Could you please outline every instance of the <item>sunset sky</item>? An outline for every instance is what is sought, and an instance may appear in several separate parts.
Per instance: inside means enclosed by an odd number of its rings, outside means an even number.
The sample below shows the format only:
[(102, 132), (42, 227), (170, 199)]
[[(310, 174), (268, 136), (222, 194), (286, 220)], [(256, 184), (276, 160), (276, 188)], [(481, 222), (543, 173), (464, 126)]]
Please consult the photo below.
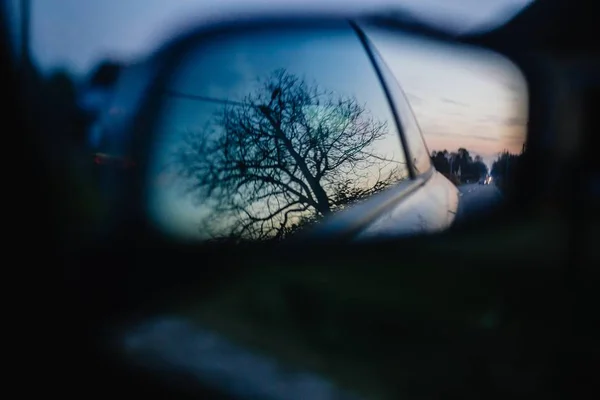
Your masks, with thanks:
[(465, 147), (473, 153), (481, 155), (490, 167), (498, 152), (505, 149), (517, 153), (521, 151), (526, 135), (527, 109), (527, 84), (518, 68), (504, 57), (479, 49), (452, 46), (410, 37), (392, 37), (372, 31), (369, 36), (379, 49), (387, 64), (394, 73), (405, 91), (420, 125), (430, 150), (442, 150), (455, 151), (459, 147)]

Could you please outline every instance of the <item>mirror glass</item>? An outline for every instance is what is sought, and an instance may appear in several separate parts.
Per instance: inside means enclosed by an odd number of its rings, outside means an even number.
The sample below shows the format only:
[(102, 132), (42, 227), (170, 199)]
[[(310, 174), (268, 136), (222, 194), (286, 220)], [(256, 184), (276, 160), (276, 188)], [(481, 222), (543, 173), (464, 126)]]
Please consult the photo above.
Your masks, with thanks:
[(495, 179), (502, 180), (502, 157), (517, 157), (525, 140), (526, 107), (526, 83), (514, 65), (494, 53), (447, 45), (344, 22), (326, 28), (262, 30), (224, 34), (189, 48), (161, 89), (162, 98), (155, 126), (148, 185), (148, 205), (151, 218), (166, 234), (184, 239), (249, 241), (280, 240), (326, 227), (331, 235), (354, 231), (357, 238), (424, 233), (446, 229), (469, 214), (493, 208), (502, 196)]

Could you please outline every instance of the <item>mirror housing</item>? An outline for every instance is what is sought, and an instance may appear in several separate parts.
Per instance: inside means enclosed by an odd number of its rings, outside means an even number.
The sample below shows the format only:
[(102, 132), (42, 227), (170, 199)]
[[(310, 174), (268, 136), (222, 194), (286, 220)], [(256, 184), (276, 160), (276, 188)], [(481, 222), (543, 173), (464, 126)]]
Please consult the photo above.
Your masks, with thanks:
[[(136, 196), (128, 196), (125, 201), (135, 203), (121, 208), (128, 211), (126, 216), (128, 221), (134, 218), (140, 221), (147, 220), (146, 208), (134, 217), (133, 210), (151, 201), (147, 173), (154, 166), (148, 156), (156, 149), (153, 134), (164, 106), (164, 92), (170, 81), (177, 72), (190, 49), (201, 48), (227, 37), (240, 37), (279, 30), (284, 33), (294, 30), (315, 31), (326, 29), (331, 29), (332, 25), (339, 24), (345, 20), (325, 18), (321, 19), (296, 17), (289, 19), (257, 20), (237, 21), (235, 25), (220, 23), (188, 34), (170, 44), (140, 65), (154, 73), (139, 98), (139, 111), (131, 121), (132, 141), (127, 145), (139, 168), (135, 170), (140, 173), (127, 186), (135, 189)], [(394, 197), (389, 194), (382, 193), (367, 206), (363, 203), (343, 214), (331, 219), (331, 223), (320, 227), (313, 231), (320, 240), (334, 237), (347, 239), (353, 237), (377, 219), (377, 213), (383, 213), (386, 207), (394, 208), (394, 202), (384, 197)], [(452, 46), (460, 46), (460, 41), (455, 37), (416, 24), (408, 24), (401, 28), (381, 18), (371, 18), (362, 23), (386, 32), (390, 35), (420, 34), (424, 37)], [(372, 72), (381, 83), (383, 78), (382, 95), (391, 105), (392, 113), (389, 122), (399, 127), (401, 132), (406, 130), (398, 111), (398, 99), (404, 96), (401, 89), (396, 91), (401, 95), (394, 95), (389, 88), (391, 79), (385, 80), (381, 65), (385, 66), (385, 62), (374, 61), (374, 57), (378, 57), (377, 50), (369, 52), (368, 44), (364, 56), (376, 67)], [(430, 229), (404, 230), (400, 236), (417, 232), (438, 232), (451, 225), (448, 220), (452, 221), (457, 212), (456, 207), (452, 206), (452, 196), (458, 197), (458, 192), (452, 194), (452, 190), (438, 190), (438, 195), (420, 196), (424, 198), (434, 199), (439, 195), (437, 206), (442, 203), (446, 204), (444, 223)], [(432, 167), (428, 175), (424, 173), (419, 176), (411, 167), (405, 175), (411, 178), (411, 186), (423, 186), (426, 180), (436, 175), (438, 189), (450, 182)], [(405, 134), (400, 134), (399, 143), (405, 159), (411, 159), (411, 144)], [(378, 226), (386, 226), (385, 231), (389, 233), (397, 231), (389, 238), (401, 233), (382, 222)], [(423, 221), (417, 218), (412, 226), (423, 225)], [(383, 221), (390, 218), (390, 212), (387, 216), (379, 215), (379, 219)], [(412, 189), (403, 192), (401, 197), (406, 196)], [(378, 204), (384, 208), (379, 209), (373, 205)], [(415, 184), (415, 179), (424, 181)], [(359, 39), (366, 43), (359, 33)]]

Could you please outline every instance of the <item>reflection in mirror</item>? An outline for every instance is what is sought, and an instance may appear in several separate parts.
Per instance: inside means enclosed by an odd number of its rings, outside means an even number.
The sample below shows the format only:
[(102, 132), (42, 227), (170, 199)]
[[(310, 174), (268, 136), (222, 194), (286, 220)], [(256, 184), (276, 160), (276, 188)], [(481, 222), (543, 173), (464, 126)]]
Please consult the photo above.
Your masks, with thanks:
[(199, 238), (260, 240), (287, 238), (300, 228), (379, 192), (408, 177), (401, 141), (382, 87), (358, 37), (349, 25), (343, 29), (327, 32), (309, 31), (271, 32), (224, 38), (187, 54), (169, 83), (157, 135), (154, 191), (152, 197), (154, 212), (163, 226), (176, 234), (194, 235)]
[[(505, 57), (487, 50), (465, 46), (450, 45), (407, 35), (391, 35), (386, 31), (370, 28), (367, 33), (380, 52), (391, 73), (400, 81), (425, 138), (435, 168), (458, 186), (462, 196), (460, 210), (472, 215), (475, 208), (488, 208), (490, 201), (494, 202), (513, 189), (514, 177), (526, 148), (528, 113), (528, 93), (527, 84), (520, 70)], [(487, 187), (471, 186), (475, 184)], [(413, 136), (407, 135), (409, 141)]]
[[(195, 240), (265, 241), (286, 239), (305, 229), (333, 226), (340, 232), (360, 223), (357, 239), (440, 231), (498, 203), (508, 185), (506, 159), (513, 169), (519, 156), (502, 151), (524, 145), (526, 116), (526, 86), (522, 76), (510, 62), (492, 53), (474, 49), (466, 49), (367, 28), (365, 43), (350, 24), (345, 22), (329, 29), (260, 30), (239, 35), (227, 34), (188, 50), (162, 89), (163, 97), (155, 128), (149, 187), (149, 215), (168, 235)], [(511, 121), (519, 127), (501, 126)]]

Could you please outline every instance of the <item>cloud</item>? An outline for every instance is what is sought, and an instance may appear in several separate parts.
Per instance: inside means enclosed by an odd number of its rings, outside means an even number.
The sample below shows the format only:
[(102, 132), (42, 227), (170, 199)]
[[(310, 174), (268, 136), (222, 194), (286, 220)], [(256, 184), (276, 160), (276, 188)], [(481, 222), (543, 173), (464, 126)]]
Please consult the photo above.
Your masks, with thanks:
[(411, 104), (412, 105), (419, 105), (423, 103), (424, 101), (425, 100), (421, 97), (417, 95), (410, 93), (406, 93), (406, 96)]
[(508, 143), (512, 145), (521, 145), (526, 141), (524, 136), (520, 137), (516, 137), (512, 136), (504, 139)]
[(495, 137), (497, 138), (487, 136), (477, 135), (468, 135), (467, 137), (481, 140), (488, 141), (495, 141), (495, 142), (499, 141), (499, 138)]
[(447, 98), (441, 98), (442, 102), (443, 102), (460, 106), (464, 107), (468, 107), (469, 105), (465, 103)]
[(423, 130), (423, 132), (422, 132), (424, 136), (433, 136), (452, 137), (456, 137), (457, 135), (453, 133), (445, 132), (439, 132), (431, 130)]
[(519, 140), (523, 141), (526, 136), (526, 134), (513, 134), (511, 135), (506, 135), (505, 134), (504, 139), (509, 140)]
[(509, 118), (505, 118), (502, 122), (504, 126), (510, 126), (508, 127), (517, 126), (521, 126), (526, 125), (526, 121), (524, 119), (516, 117), (513, 117)]
[(483, 122), (488, 122), (499, 125), (509, 127), (521, 127), (527, 124), (527, 120), (519, 117), (509, 117), (503, 118), (505, 117), (491, 116), (486, 116), (480, 119)]

